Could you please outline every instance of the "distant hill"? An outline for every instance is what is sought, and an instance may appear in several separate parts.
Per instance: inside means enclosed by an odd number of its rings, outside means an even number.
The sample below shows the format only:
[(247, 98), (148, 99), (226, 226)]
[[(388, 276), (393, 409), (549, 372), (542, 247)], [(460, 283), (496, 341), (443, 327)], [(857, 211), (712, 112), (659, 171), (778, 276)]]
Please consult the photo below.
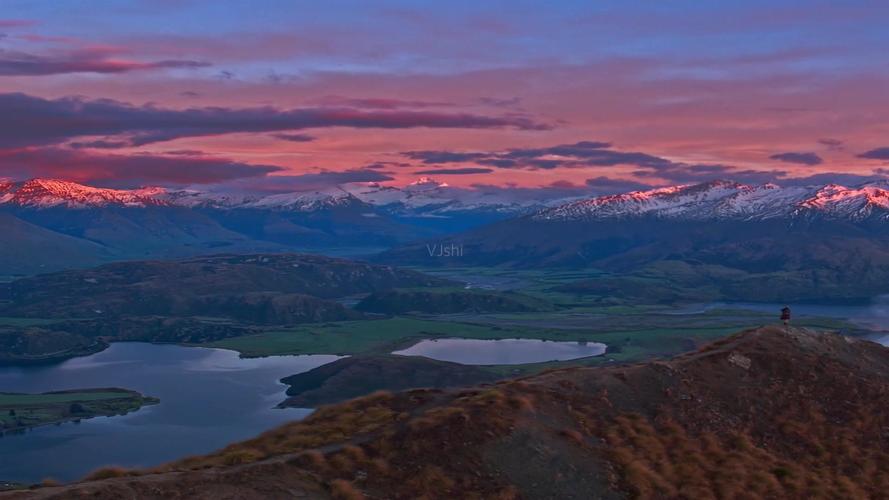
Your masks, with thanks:
[(136, 340), (158, 342), (202, 343), (256, 332), (259, 327), (357, 319), (365, 317), (362, 313), (346, 307), (334, 299), (401, 287), (452, 286), (450, 281), (412, 271), (348, 260), (301, 254), (254, 254), (250, 255), (220, 255), (168, 261), (136, 261), (108, 264), (94, 268), (50, 273), (16, 280), (0, 287), (0, 317), (38, 320), (0, 326), (0, 363), (52, 361), (102, 350), (111, 341)]
[(17, 275), (56, 271), (68, 267), (81, 267), (98, 264), (107, 256), (106, 251), (101, 245), (48, 230), (24, 221), (10, 214), (0, 212), (0, 232), (3, 236), (3, 241), (0, 245), (0, 275)]
[(884, 409), (889, 390), (889, 349), (867, 341), (797, 329), (767, 327), (736, 334), (670, 360), (623, 366), (563, 369), (493, 385), (453, 390), (415, 390), (397, 394), (383, 393), (320, 409), (304, 421), (289, 424), (204, 457), (193, 457), (151, 470), (102, 469), (86, 482), (13, 494), (12, 498), (65, 498), (77, 495), (100, 499), (125, 497), (160, 498), (186, 494), (199, 499), (230, 497), (253, 499), (299, 495), (309, 498), (701, 498), (724, 497), (771, 498), (881, 498), (889, 482), (889, 414)]
[(19, 279), (8, 285), (6, 306), (0, 306), (0, 314), (12, 316), (66, 318), (101, 318), (125, 315), (163, 315), (184, 316), (213, 315), (231, 316), (240, 314), (232, 301), (236, 297), (242, 298), (245, 304), (261, 302), (273, 298), (304, 296), (328, 299), (398, 287), (432, 286), (450, 284), (447, 280), (436, 278), (413, 271), (349, 260), (302, 254), (257, 254), (253, 255), (221, 255), (169, 261), (136, 261), (108, 264), (91, 269), (67, 271)]
[(498, 377), (491, 372), (477, 367), (413, 356), (381, 355), (351, 356), (320, 366), (309, 371), (283, 378), (281, 382), (289, 386), (287, 391), (288, 399), (281, 403), (282, 407), (310, 408), (341, 401), (383, 390), (394, 391), (416, 388), (433, 387), (439, 388), (463, 386), (495, 381)]
[(516, 292), (505, 292), (444, 288), (431, 288), (429, 289), (393, 289), (375, 292), (364, 298), (355, 306), (356, 310), (386, 314), (401, 314), (415, 312), (431, 314), (446, 314), (472, 312), (537, 312), (554, 310), (555, 306), (547, 301)]

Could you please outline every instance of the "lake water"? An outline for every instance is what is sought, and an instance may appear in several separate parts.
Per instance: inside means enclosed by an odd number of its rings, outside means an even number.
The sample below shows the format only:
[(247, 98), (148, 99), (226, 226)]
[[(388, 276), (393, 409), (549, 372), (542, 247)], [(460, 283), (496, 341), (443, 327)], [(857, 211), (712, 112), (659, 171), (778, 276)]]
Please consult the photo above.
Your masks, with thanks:
[(332, 355), (294, 356), (241, 359), (236, 352), (226, 350), (141, 343), (115, 343), (103, 352), (53, 365), (18, 368), (0, 368), (0, 392), (40, 392), (69, 389), (113, 386), (135, 390), (161, 399), (160, 404), (146, 407), (125, 416), (101, 417), (55, 426), (38, 427), (22, 434), (11, 434), (0, 437), (0, 480), (36, 482), (48, 477), (64, 481), (76, 479), (99, 467), (107, 465), (151, 466), (190, 455), (210, 452), (233, 442), (249, 438), (285, 422), (305, 417), (311, 409), (275, 409), (285, 397), (286, 387), (278, 381), (282, 377), (306, 371), (340, 358)]
[(490, 340), (451, 338), (444, 339), (424, 340), (406, 349), (392, 353), (392, 354), (422, 356), (437, 360), (454, 362), (469, 365), (505, 365), (569, 360), (605, 354), (606, 344), (591, 342), (562, 342), (531, 339), (512, 339)]

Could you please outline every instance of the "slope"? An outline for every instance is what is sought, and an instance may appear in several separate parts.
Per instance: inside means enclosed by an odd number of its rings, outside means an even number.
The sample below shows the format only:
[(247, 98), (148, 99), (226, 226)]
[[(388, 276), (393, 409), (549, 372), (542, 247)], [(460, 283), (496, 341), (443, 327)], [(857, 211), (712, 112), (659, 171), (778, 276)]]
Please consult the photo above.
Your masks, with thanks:
[(383, 393), (321, 409), (303, 422), (292, 423), (209, 456), (190, 458), (149, 471), (106, 470), (96, 473), (94, 481), (9, 495), (13, 498), (62, 498), (79, 494), (96, 498), (189, 496), (193, 498), (288, 498), (296, 491), (310, 498), (685, 498), (878, 498), (889, 489), (889, 414), (884, 409), (889, 390), (889, 350), (871, 342), (804, 330), (766, 327), (737, 334), (671, 360), (617, 367), (564, 369), (489, 386), (449, 391), (416, 390), (397, 394)]

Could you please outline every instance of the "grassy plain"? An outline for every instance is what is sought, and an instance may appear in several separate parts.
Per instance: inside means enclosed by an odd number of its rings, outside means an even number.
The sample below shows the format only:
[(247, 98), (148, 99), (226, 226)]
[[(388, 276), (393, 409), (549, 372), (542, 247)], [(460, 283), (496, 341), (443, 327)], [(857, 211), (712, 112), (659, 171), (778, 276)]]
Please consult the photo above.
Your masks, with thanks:
[(44, 393), (38, 394), (0, 393), (0, 432), (15, 431), (37, 426), (101, 416), (121, 415), (137, 410), (143, 406), (158, 403), (157, 399), (145, 396), (133, 391), (114, 388), (102, 388)]

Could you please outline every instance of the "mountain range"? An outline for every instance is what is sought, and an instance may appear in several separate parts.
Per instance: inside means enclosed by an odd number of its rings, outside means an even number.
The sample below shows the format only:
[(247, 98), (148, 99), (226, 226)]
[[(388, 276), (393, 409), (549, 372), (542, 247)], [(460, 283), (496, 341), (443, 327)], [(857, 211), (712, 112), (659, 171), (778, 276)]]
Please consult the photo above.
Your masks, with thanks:
[[(490, 224), (451, 236), (403, 246), (379, 255), (380, 261), (435, 266), (510, 266), (520, 268), (563, 267), (596, 268), (619, 278), (620, 282), (605, 290), (600, 279), (589, 283), (589, 292), (601, 295), (662, 287), (712, 290), (712, 299), (770, 301), (866, 300), (889, 291), (889, 187), (883, 182), (851, 187), (832, 185), (813, 187), (750, 186), (724, 180), (579, 200), (517, 218)], [(445, 256), (435, 248), (458, 249)], [(666, 293), (679, 301), (685, 294)], [(584, 291), (578, 284), (572, 291)]]
[(99, 188), (68, 181), (52, 179), (33, 179), (20, 182), (0, 181), (0, 206), (12, 206), (45, 209), (51, 208), (88, 209), (114, 207), (174, 207), (235, 210), (244, 209), (310, 212), (340, 207), (384, 208), (388, 213), (415, 216), (445, 217), (449, 214), (482, 210), (510, 215), (538, 210), (553, 204), (553, 201), (521, 200), (504, 195), (499, 196), (481, 191), (457, 189), (428, 177), (424, 177), (402, 188), (382, 185), (374, 182), (345, 184), (315, 191), (302, 191), (264, 195), (219, 193), (187, 189), (170, 189), (159, 187), (147, 187), (133, 190)]
[(701, 184), (674, 186), (580, 200), (540, 211), (533, 216), (535, 220), (600, 220), (642, 217), (683, 220), (747, 220), (792, 219), (817, 217), (850, 221), (860, 221), (872, 218), (889, 221), (889, 181), (881, 181), (850, 187), (834, 184), (812, 187), (782, 187), (774, 184), (750, 185), (727, 181), (715, 181)]
[(369, 253), (417, 239), (440, 235), (538, 210), (546, 206), (541, 202), (511, 199), (508, 195), (494, 195), (454, 188), (425, 177), (401, 189), (372, 183), (355, 183), (314, 191), (257, 195), (203, 192), (198, 190), (151, 187), (130, 190), (101, 188), (55, 179), (34, 179), (18, 182), (0, 181), (0, 232), (9, 236), (0, 250), (0, 275), (31, 274), (125, 259), (164, 258), (223, 252), (268, 252), (298, 249), (327, 253)]
[[(402, 188), (373, 183), (353, 183), (316, 191), (252, 195), (150, 187), (130, 190), (99, 188), (61, 180), (39, 179), (18, 182), (0, 181), (0, 231), (9, 236), (0, 250), (0, 275), (32, 274), (117, 260), (178, 257), (226, 252), (269, 252), (299, 250), (356, 256), (396, 247), (385, 258), (443, 264), (426, 253), (427, 242), (463, 244), (461, 263), (508, 263), (536, 266), (558, 265), (635, 266), (667, 254), (696, 259), (726, 259), (726, 251), (713, 252), (715, 246), (741, 245), (727, 253), (729, 262), (751, 252), (753, 241), (765, 246), (753, 253), (770, 254), (788, 243), (781, 235), (795, 234), (796, 244), (806, 243), (822, 249), (838, 238), (846, 243), (836, 255), (884, 253), (889, 216), (889, 183), (877, 182), (851, 187), (833, 184), (810, 187), (783, 187), (772, 184), (754, 186), (727, 181), (667, 187), (592, 198), (543, 200), (517, 196), (506, 190), (492, 191), (455, 188), (426, 177)], [(773, 259), (766, 269), (787, 261), (763, 255), (758, 261)]]

